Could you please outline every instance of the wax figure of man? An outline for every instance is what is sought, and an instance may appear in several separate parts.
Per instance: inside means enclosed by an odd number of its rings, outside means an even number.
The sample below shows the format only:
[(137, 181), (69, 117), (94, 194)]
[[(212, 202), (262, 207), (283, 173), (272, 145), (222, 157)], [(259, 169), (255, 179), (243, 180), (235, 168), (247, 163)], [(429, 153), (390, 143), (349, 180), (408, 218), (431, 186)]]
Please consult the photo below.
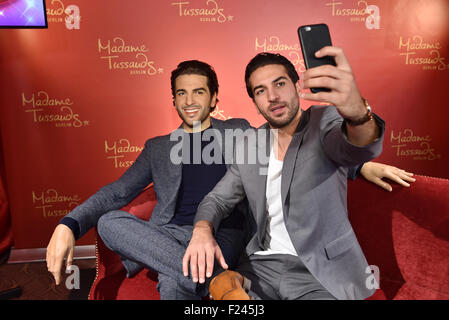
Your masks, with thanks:
[[(365, 286), (368, 265), (347, 216), (346, 195), (347, 169), (374, 158), (381, 153), (384, 130), (384, 121), (370, 111), (359, 92), (349, 64), (342, 50), (336, 47), (325, 47), (316, 53), (317, 57), (334, 56), (337, 66), (323, 66), (307, 70), (300, 79), (293, 65), (284, 56), (267, 53), (259, 54), (251, 60), (246, 69), (245, 77), (248, 93), (259, 111), (267, 121), (257, 132), (276, 132), (274, 143), (263, 137), (245, 148), (235, 148), (249, 154), (256, 153), (262, 149), (270, 155), (269, 164), (234, 163), (223, 178), (198, 206), (192, 238), (183, 260), (183, 268), (185, 276), (190, 266), (193, 278), (204, 279), (204, 275), (210, 276), (215, 257), (225, 268), (225, 260), (216, 244), (213, 235), (221, 220), (230, 215), (234, 206), (246, 197), (258, 229), (247, 246), (237, 271), (251, 281), (250, 296), (263, 299), (365, 299), (375, 292)], [(304, 112), (299, 107), (300, 96), (305, 99), (329, 103), (333, 106), (312, 106)], [(307, 89), (312, 87), (327, 87), (331, 92), (301, 93), (301, 89)], [(267, 170), (262, 174), (264, 165)]]
[[(158, 272), (158, 289), (162, 299), (198, 299), (207, 294), (201, 287), (184, 277), (182, 273), (182, 259), (192, 232), (194, 215), (198, 205), (205, 195), (210, 191), (226, 172), (227, 168), (225, 161), (217, 161), (211, 164), (205, 164), (202, 156), (198, 162), (194, 162), (195, 153), (200, 153), (216, 139), (225, 139), (224, 129), (249, 129), (249, 123), (243, 119), (218, 120), (210, 117), (210, 113), (217, 103), (218, 83), (215, 71), (208, 64), (198, 61), (184, 61), (172, 72), (171, 81), (174, 106), (183, 122), (172, 142), (170, 135), (160, 136), (147, 141), (143, 150), (134, 163), (118, 180), (102, 188), (94, 195), (67, 215), (56, 228), (47, 249), (47, 263), (49, 271), (53, 273), (57, 284), (60, 280), (60, 272), (65, 256), (69, 266), (72, 261), (74, 242), (91, 228), (97, 225), (98, 231), (106, 245), (121, 256), (129, 277), (135, 274), (144, 266)], [(246, 244), (245, 219), (241, 213), (248, 208), (243, 201), (235, 210), (235, 217), (223, 222), (217, 234), (219, 244), (230, 266), (235, 265)], [(118, 210), (132, 200), (150, 183), (154, 184), (157, 202), (149, 222), (144, 221), (128, 213)], [(187, 152), (182, 152), (182, 164), (175, 163), (172, 152), (180, 142)], [(200, 141), (199, 150), (193, 150), (194, 141)], [(200, 125), (199, 132), (193, 132), (195, 122)], [(211, 133), (207, 139), (203, 141), (202, 136)], [(224, 155), (218, 155), (219, 160), (223, 160)], [(214, 142), (226, 144), (226, 140)], [(189, 159), (185, 160), (185, 153)], [(212, 158), (217, 159), (213, 153)]]

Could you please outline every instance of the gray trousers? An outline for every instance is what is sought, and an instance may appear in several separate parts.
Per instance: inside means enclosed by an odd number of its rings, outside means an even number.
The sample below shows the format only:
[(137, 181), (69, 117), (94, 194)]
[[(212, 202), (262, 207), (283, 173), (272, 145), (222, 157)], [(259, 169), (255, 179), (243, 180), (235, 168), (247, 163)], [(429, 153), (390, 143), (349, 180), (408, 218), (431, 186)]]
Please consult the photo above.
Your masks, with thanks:
[[(99, 220), (97, 226), (98, 233), (107, 247), (119, 255), (127, 272), (127, 276), (131, 277), (143, 268), (148, 268), (158, 273), (158, 283), (157, 288), (163, 300), (196, 300), (200, 299), (208, 294), (208, 283), (201, 285), (193, 282), (190, 277), (184, 277), (182, 270), (182, 259), (191, 238), (193, 227), (170, 224), (159, 226), (139, 218), (124, 211), (116, 210), (104, 214)], [(231, 266), (235, 266), (244, 247), (245, 231), (238, 229), (223, 229), (216, 231), (216, 240), (222, 251), (226, 261)], [(215, 274), (219, 272), (218, 263), (215, 263)]]
[(303, 263), (300, 258), (292, 255), (284, 254), (258, 255), (253, 254), (249, 256), (243, 255), (240, 264), (236, 270), (251, 281), (251, 285), (249, 295), (255, 299), (272, 300), (335, 300), (336, 298), (329, 293), (308, 270)]

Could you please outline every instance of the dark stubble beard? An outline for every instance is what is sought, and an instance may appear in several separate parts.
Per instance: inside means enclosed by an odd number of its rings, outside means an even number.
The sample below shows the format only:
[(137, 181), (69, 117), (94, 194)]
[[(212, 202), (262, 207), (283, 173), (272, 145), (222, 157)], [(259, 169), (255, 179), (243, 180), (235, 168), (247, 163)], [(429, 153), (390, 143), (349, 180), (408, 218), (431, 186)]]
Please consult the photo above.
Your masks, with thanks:
[[(293, 105), (293, 107), (289, 107), (287, 112), (287, 116), (285, 118), (279, 119), (275, 119), (273, 118), (261, 111), (262, 114), (267, 121), (271, 126), (272, 127), (278, 129), (282, 128), (288, 125), (296, 116), (299, 110), (299, 101), (297, 101), (289, 104), (289, 105)], [(276, 105), (280, 104), (277, 101)]]

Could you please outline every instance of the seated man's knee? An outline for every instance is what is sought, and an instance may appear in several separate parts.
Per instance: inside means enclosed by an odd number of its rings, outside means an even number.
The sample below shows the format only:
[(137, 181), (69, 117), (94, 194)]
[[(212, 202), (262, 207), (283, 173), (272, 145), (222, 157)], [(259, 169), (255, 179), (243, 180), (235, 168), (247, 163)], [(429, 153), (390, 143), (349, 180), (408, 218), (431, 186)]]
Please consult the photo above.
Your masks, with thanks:
[(109, 242), (110, 236), (116, 234), (118, 228), (120, 224), (120, 219), (129, 214), (126, 212), (118, 210), (114, 210), (116, 211), (111, 211), (101, 216), (97, 224), (97, 231), (100, 236), (104, 242)]

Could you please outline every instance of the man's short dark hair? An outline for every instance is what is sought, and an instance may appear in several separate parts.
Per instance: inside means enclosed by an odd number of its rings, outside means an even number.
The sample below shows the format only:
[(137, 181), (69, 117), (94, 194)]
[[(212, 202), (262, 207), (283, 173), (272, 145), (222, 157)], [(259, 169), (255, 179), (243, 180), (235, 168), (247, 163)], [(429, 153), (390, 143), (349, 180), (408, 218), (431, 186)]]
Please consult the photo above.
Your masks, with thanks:
[[(178, 77), (182, 75), (188, 75), (192, 74), (206, 76), (207, 78), (207, 85), (211, 95), (211, 98), (214, 94), (218, 94), (218, 88), (219, 88), (217, 76), (213, 68), (208, 64), (204, 62), (196, 60), (190, 60), (179, 63), (176, 69), (172, 71), (171, 76), (171, 88), (173, 99), (175, 98), (175, 94), (176, 88), (175, 82)], [(214, 110), (215, 106), (211, 108), (211, 112)], [(218, 97), (216, 101), (218, 103)]]
[(286, 70), (288, 75), (294, 84), (299, 80), (298, 74), (293, 64), (288, 59), (283, 56), (279, 54), (264, 52), (256, 55), (248, 64), (245, 71), (245, 80), (247, 92), (250, 97), (254, 100), (254, 95), (250, 86), (249, 79), (252, 73), (257, 69), (264, 66), (269, 65), (275, 64), (284, 66)]

